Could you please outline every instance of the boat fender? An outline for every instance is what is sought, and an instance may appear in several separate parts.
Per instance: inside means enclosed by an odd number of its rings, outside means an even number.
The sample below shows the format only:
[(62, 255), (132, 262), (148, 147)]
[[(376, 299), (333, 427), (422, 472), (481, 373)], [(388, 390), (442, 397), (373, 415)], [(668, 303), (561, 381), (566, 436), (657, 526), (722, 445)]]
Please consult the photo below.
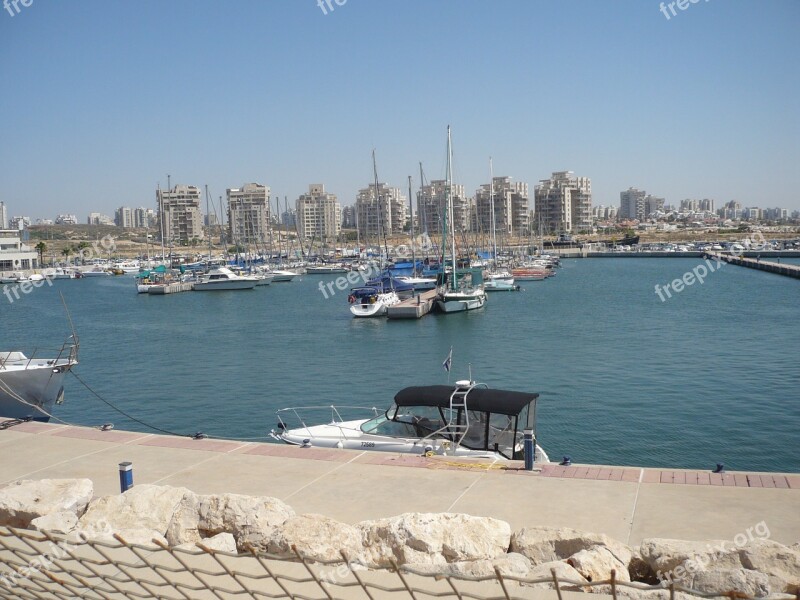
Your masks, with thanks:
[(356, 297), (352, 294), (351, 293), (348, 297), (348, 302), (351, 304), (355, 303), (356, 299)]
[(370, 304), (374, 304), (375, 303), (377, 299), (376, 296), (371, 296), (369, 300)]

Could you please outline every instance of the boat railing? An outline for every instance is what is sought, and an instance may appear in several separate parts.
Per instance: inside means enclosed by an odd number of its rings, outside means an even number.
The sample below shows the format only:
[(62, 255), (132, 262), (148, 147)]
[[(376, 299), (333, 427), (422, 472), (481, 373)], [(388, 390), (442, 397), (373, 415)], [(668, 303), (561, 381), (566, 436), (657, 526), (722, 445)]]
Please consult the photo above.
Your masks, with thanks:
[(381, 411), (376, 407), (371, 407), (348, 405), (321, 405), (319, 406), (308, 406), (293, 408), (285, 408), (277, 411), (278, 421), (278, 426), (281, 430), (296, 429), (288, 424), (284, 417), (289, 414), (293, 415), (295, 420), (299, 423), (309, 436), (313, 437), (309, 427), (306, 423), (304, 418), (299, 411), (306, 413), (317, 411), (330, 410), (331, 417), (331, 421), (330, 425), (336, 426), (341, 432), (341, 437), (344, 438), (344, 428), (340, 424), (345, 420), (341, 415), (340, 411), (362, 411), (371, 413), (371, 417), (375, 417), (379, 415)]
[[(29, 356), (23, 352), (6, 352), (0, 353), (0, 369), (6, 368), (7, 364), (16, 364), (23, 361), (13, 355), (20, 354), (24, 357), (24, 369), (28, 369), (34, 364), (40, 366), (42, 361), (46, 361), (47, 365), (57, 366), (67, 364), (73, 364), (77, 363), (79, 343), (71, 334), (59, 349), (47, 348), (35, 348)], [(55, 354), (56, 358), (39, 358), (39, 356), (51, 356)]]

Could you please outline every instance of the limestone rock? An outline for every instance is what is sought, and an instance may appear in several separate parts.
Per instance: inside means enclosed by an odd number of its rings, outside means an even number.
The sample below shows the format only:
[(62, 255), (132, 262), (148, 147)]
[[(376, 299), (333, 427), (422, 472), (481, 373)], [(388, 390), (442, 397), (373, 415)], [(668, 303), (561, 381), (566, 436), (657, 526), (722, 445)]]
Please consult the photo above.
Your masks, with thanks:
[(352, 559), (356, 559), (361, 551), (361, 535), (359, 530), (355, 527), (318, 514), (305, 514), (290, 518), (274, 530), (268, 540), (266, 549), (267, 553), (288, 556), (296, 556), (291, 545), (295, 545), (299, 553), (310, 560), (321, 561), (343, 560), (339, 550), (342, 550)]
[[(198, 540), (201, 545), (211, 550), (233, 554), (237, 554), (236, 542), (234, 536), (229, 533), (221, 533), (212, 537)], [(197, 546), (197, 543), (189, 542), (175, 546), (176, 549), (198, 552), (203, 550)]]
[(497, 558), (505, 554), (508, 548), (511, 532), (508, 523), (496, 519), (451, 513), (408, 513), (393, 517), (358, 523), (364, 549), (363, 556), (367, 565), (377, 567), (389, 567), (393, 558), (399, 564), (439, 564)]
[(270, 539), (275, 530), (295, 514), (292, 508), (278, 499), (269, 497), (255, 497), (233, 494), (201, 496), (199, 502), (197, 529), (202, 536), (210, 537), (222, 532), (228, 532), (234, 534), (239, 552), (246, 552), (251, 546), (258, 550), (266, 550)]
[[(552, 581), (552, 570), (554, 570), (559, 582), (560, 589), (570, 591), (582, 591), (585, 589), (578, 585), (563, 583), (569, 581), (583, 583), (588, 583), (586, 579), (573, 567), (566, 562), (562, 561), (552, 561), (543, 563), (533, 566), (528, 576), (529, 579), (547, 579)], [(554, 583), (544, 582), (535, 584), (525, 584), (535, 588), (550, 589), (555, 589)]]
[(184, 494), (176, 507), (171, 518), (166, 531), (165, 536), (170, 546), (175, 546), (188, 545), (192, 546), (203, 538), (199, 529), (200, 509), (200, 504), (204, 496), (200, 496), (191, 492)]
[(739, 568), (741, 569), (712, 569), (695, 573), (692, 579), (690, 587), (701, 592), (712, 593), (721, 593), (735, 591), (756, 598), (768, 596), (770, 592), (769, 578), (766, 574)]
[(622, 564), (605, 546), (595, 546), (587, 550), (584, 549), (571, 556), (567, 561), (569, 565), (575, 568), (585, 579), (591, 582), (594, 581), (611, 580), (611, 570), (616, 571), (616, 580), (624, 582), (630, 581), (627, 565)]
[(446, 565), (447, 573), (457, 576), (476, 577), (494, 577), (496, 573), (495, 569), (499, 570), (502, 575), (523, 578), (527, 578), (530, 576), (531, 566), (529, 559), (522, 555), (517, 553), (509, 553), (494, 559), (485, 559), (470, 561), (457, 562)]
[(185, 495), (193, 493), (185, 488), (177, 488), (144, 484), (134, 487), (122, 494), (102, 497), (92, 501), (79, 522), (78, 529), (90, 538), (108, 538), (111, 533), (117, 532), (130, 543), (130, 538), (139, 540), (152, 538), (154, 532), (166, 542), (165, 534), (176, 510)]
[(68, 534), (77, 528), (78, 522), (78, 517), (72, 512), (68, 512), (64, 511), (50, 514), (33, 519), (30, 523), (30, 528), (38, 531), (59, 534)]
[(520, 553), (529, 558), (534, 565), (566, 559), (582, 550), (587, 550), (595, 546), (604, 546), (621, 563), (627, 567), (632, 557), (632, 551), (628, 546), (603, 534), (587, 533), (568, 528), (536, 527), (527, 527), (512, 534), (511, 543), (511, 551)]
[(738, 550), (730, 542), (722, 541), (686, 541), (658, 538), (643, 540), (640, 549), (641, 556), (650, 566), (659, 578), (663, 578), (669, 576), (677, 583), (687, 584), (692, 573), (703, 570), (716, 569), (737, 569), (741, 567)]
[(773, 541), (765, 539), (756, 539), (740, 549), (739, 554), (742, 566), (746, 569), (754, 570), (768, 575), (771, 589), (773, 593), (783, 593), (796, 594), (800, 588), (800, 543), (788, 547)]
[(58, 512), (69, 512), (79, 517), (82, 515), (93, 495), (93, 485), (90, 479), (45, 479), (40, 481), (25, 480), (16, 482), (0, 490), (0, 526), (8, 526), (22, 528), (29, 528), (31, 520)]

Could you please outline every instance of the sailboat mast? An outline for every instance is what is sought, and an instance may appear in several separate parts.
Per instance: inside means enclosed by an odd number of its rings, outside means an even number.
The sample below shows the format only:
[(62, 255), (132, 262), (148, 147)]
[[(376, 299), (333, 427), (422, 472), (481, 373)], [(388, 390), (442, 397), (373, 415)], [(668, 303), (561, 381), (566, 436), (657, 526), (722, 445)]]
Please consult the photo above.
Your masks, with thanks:
[(495, 269), (497, 262), (497, 249), (496, 226), (495, 206), (493, 182), (493, 164), (491, 156), (490, 158), (490, 196), (491, 200), (490, 204), (491, 212), (491, 220), (493, 244), (493, 256)]
[(209, 197), (208, 187), (209, 186), (205, 185), (206, 214), (206, 219), (207, 221), (206, 225), (208, 241), (208, 250), (209, 260), (208, 264), (210, 265), (212, 253), (211, 226), (210, 220)]
[(412, 197), (412, 179), (409, 174), (408, 179), (409, 205), (410, 219), (411, 248), (412, 256), (412, 276), (415, 276), (416, 272), (415, 245), (414, 215)]
[(451, 132), (449, 124), (447, 130), (448, 135), (447, 152), (447, 177), (446, 188), (447, 208), (448, 216), (450, 220), (450, 226), (452, 266), (453, 267), (451, 289), (454, 290), (457, 288), (457, 274), (456, 259), (455, 236), (454, 217), (452, 187), (452, 157)]
[(160, 224), (161, 250), (162, 250), (161, 257), (161, 262), (163, 265), (165, 257), (164, 236), (164, 216), (163, 197), (163, 193), (160, 189), (160, 182), (158, 185), (159, 210)]

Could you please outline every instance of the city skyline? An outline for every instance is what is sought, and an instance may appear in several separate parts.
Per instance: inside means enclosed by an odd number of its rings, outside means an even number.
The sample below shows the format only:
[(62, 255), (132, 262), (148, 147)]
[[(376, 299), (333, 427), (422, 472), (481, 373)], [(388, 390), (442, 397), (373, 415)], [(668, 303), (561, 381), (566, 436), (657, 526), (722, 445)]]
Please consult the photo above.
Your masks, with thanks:
[[(792, 101), (800, 90), (800, 76), (788, 67), (800, 53), (794, 30), (800, 19), (800, 4), (791, 1), (702, 3), (667, 20), (654, 2), (603, 5), (581, 0), (565, 3), (508, 1), (501, 6), (473, 0), (437, 5), (419, 1), (372, 3), (351, 0), (324, 15), (313, 1), (219, 4), (202, 0), (191, 6), (147, 1), (135, 5), (92, 2), (79, 14), (65, 6), (34, 3), (15, 15), (0, 14), (0, 48), (9, 59), (0, 63), (0, 109), (5, 116), (0, 154), (0, 197), (11, 214), (50, 219), (63, 212), (112, 214), (120, 206), (155, 208), (153, 190), (168, 183), (209, 187), (213, 200), (245, 181), (262, 181), (276, 195), (294, 202), (314, 182), (322, 182), (347, 207), (372, 177), (372, 149), (376, 150), (379, 180), (405, 191), (409, 174), (417, 192), (421, 160), (427, 183), (444, 178), (446, 126), (453, 126), (454, 182), (464, 186), (470, 198), (489, 179), (488, 158), (493, 157), (495, 174), (534, 186), (554, 172), (569, 170), (592, 179), (593, 205), (619, 205), (619, 192), (632, 187), (654, 191), (674, 206), (688, 198), (714, 198), (718, 207), (733, 200), (746, 206), (800, 208), (800, 172), (800, 118)], [(263, 23), (262, 36), (238, 35), (242, 23)]]

